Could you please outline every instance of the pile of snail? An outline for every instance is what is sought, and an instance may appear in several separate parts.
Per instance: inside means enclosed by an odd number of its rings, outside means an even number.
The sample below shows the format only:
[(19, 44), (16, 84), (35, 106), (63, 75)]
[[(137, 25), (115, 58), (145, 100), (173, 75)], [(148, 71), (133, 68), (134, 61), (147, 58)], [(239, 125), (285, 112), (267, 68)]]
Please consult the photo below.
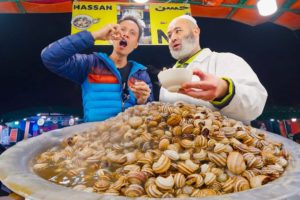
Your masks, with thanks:
[(153, 102), (146, 105), (139, 105), (128, 109), (124, 112), (115, 117), (96, 124), (94, 130), (74, 134), (74, 135), (63, 140), (60, 146), (54, 147), (36, 157), (33, 166), (34, 171), (42, 177), (52, 182), (86, 192), (94, 192), (106, 195), (116, 195), (134, 197), (170, 198), (175, 197), (181, 198), (186, 197), (202, 197), (242, 191), (261, 186), (280, 177), (288, 165), (289, 155), (280, 142), (270, 141), (264, 132), (235, 120), (226, 117), (217, 112), (204, 107), (178, 102), (171, 104), (166, 104), (158, 102)]

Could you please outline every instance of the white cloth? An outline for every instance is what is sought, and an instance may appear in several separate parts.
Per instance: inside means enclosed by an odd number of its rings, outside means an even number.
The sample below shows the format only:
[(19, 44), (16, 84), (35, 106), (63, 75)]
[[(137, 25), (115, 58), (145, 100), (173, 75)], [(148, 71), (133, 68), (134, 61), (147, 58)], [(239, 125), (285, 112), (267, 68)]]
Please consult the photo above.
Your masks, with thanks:
[[(220, 111), (225, 116), (248, 123), (252, 120), (256, 119), (262, 112), (265, 105), (268, 94), (256, 75), (249, 65), (240, 57), (231, 53), (221, 53), (213, 52), (207, 48), (202, 50), (199, 54), (186, 68), (191, 69), (198, 69), (206, 73), (214, 74), (219, 77), (231, 78), (235, 86), (235, 94), (231, 101), (227, 106), (223, 107)], [(193, 104), (205, 106), (214, 110), (219, 110), (209, 102), (201, 100), (185, 95), (177, 93), (172, 93), (161, 87), (160, 94), (160, 101), (173, 103), (177, 101), (182, 101)], [(195, 77), (193, 77), (193, 81), (195, 81)]]

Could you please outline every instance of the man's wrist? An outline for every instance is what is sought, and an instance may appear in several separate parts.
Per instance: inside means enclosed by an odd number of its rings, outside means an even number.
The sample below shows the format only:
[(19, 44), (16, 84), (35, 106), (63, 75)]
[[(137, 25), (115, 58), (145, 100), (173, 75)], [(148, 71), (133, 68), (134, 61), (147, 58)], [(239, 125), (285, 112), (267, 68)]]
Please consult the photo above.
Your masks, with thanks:
[(216, 107), (220, 109), (228, 105), (231, 101), (235, 94), (235, 86), (232, 80), (229, 78), (222, 77), (222, 79), (226, 81), (228, 84), (228, 90), (226, 94), (226, 95), (219, 99), (217, 99), (217, 98), (210, 102), (212, 104)]
[(144, 99), (139, 99), (136, 101), (138, 102), (136, 103), (140, 105), (145, 103), (147, 101)]
[(94, 39), (94, 40), (98, 40), (98, 34), (95, 30), (94, 32), (91, 32), (91, 34)]
[(149, 96), (147, 97), (142, 98), (144, 97), (142, 97), (138, 99), (137, 98), (137, 103), (140, 104), (145, 104), (146, 103), (148, 98), (149, 98)]
[(220, 80), (221, 83), (220, 92), (216, 98), (214, 99), (216, 100), (218, 99), (219, 100), (223, 99), (229, 92), (229, 83), (226, 79), (222, 78)]

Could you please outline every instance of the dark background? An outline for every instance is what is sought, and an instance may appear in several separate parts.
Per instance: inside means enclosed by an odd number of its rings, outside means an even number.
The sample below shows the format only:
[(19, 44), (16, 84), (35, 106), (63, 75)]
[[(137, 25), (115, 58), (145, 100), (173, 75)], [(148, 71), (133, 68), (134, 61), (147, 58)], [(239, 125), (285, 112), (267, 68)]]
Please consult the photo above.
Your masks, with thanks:
[[(43, 48), (52, 42), (64, 36), (70, 34), (71, 20), (71, 13), (66, 14), (0, 14), (0, 114), (36, 106), (64, 106), (81, 110), (81, 90), (79, 86), (48, 71), (43, 65), (40, 58), (40, 53)], [(236, 22), (223, 19), (218, 19), (196, 18), (201, 29), (201, 48), (208, 47), (214, 51), (223, 52), (231, 52), (244, 58), (251, 66), (269, 93), (267, 104), (269, 106), (287, 106), (300, 107), (300, 44), (300, 31), (293, 31), (283, 27), (270, 23), (260, 25), (253, 27)], [(163, 66), (170, 66), (175, 63), (170, 54), (167, 46), (141, 46), (128, 57), (146, 65), (151, 65), (149, 72), (155, 79), (155, 75)], [(96, 51), (111, 52), (111, 47), (103, 46), (88, 50), (86, 52)]]

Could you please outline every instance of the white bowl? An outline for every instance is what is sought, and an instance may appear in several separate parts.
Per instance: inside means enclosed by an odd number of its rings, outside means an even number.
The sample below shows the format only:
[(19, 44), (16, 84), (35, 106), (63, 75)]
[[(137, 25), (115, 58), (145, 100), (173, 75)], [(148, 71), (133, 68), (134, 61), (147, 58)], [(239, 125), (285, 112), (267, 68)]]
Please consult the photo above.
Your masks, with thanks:
[(163, 87), (169, 91), (172, 92), (178, 92), (178, 91), (181, 87), (182, 84), (186, 82), (192, 81), (193, 71), (185, 68), (172, 68), (162, 71), (158, 74), (158, 78), (162, 86)]

